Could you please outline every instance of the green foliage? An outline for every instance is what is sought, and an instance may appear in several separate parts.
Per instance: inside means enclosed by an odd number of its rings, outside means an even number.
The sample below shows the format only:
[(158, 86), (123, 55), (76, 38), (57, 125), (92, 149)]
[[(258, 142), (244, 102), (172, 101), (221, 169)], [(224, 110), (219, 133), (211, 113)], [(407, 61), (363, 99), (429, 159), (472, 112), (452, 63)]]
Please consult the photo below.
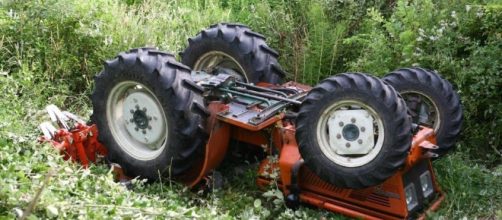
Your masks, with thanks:
[(41, 121), (39, 109), (51, 102), (88, 117), (91, 109), (88, 97), (93, 85), (93, 76), (102, 69), (102, 61), (130, 48), (146, 46), (156, 46), (163, 50), (174, 52), (181, 51), (187, 44), (186, 39), (211, 24), (224, 21), (242, 23), (267, 36), (269, 44), (281, 53), (280, 62), (288, 73), (288, 79), (313, 84), (335, 73), (350, 71), (369, 72), (380, 76), (399, 67), (420, 66), (437, 70), (455, 86), (461, 96), (464, 108), (465, 120), (462, 138), (455, 153), (436, 163), (439, 178), (448, 196), (446, 206), (433, 216), (449, 218), (476, 217), (502, 217), (500, 195), (502, 136), (502, 68), (500, 58), (502, 51), (502, 4), (496, 0), (426, 0), (422, 1), (354, 0), (207, 0), (185, 1), (123, 0), (105, 0), (85, 1), (71, 0), (17, 1), (0, 1), (0, 91), (2, 95), (0, 113), (0, 216), (11, 218), (24, 209), (38, 190), (45, 175), (51, 170), (57, 171), (34, 211), (34, 215), (43, 218), (108, 218), (113, 215), (128, 218), (332, 218), (339, 216), (304, 207), (296, 212), (286, 209), (273, 187), (263, 195), (254, 185), (254, 171), (233, 175), (228, 188), (205, 197), (191, 192), (181, 186), (168, 182), (145, 185), (138, 182), (134, 191), (126, 191), (112, 180), (109, 171), (101, 166), (95, 166), (86, 171), (61, 160), (49, 146), (41, 146), (34, 141), (37, 135), (36, 125)]
[(500, 4), (470, 5), (468, 1), (458, 1), (454, 4), (444, 4), (429, 0), (419, 1), (398, 1), (393, 14), (388, 18), (384, 18), (378, 10), (368, 9), (368, 18), (364, 19), (361, 29), (358, 33), (344, 40), (345, 45), (358, 49), (361, 53), (358, 57), (348, 63), (348, 68), (355, 71), (374, 72), (380, 76), (399, 67), (412, 66), (419, 66), (437, 70), (457, 88), (461, 97), (464, 108), (465, 120), (463, 134), (462, 150), (469, 153), (472, 158), (482, 159), (489, 164), (493, 164), (500, 160), (502, 155), (502, 116), (500, 98), (502, 94), (502, 81), (501, 74), (502, 66), (498, 54), (502, 54), (502, 37), (501, 33), (502, 9)]
[(498, 204), (502, 204), (502, 191), (499, 189), (502, 184), (502, 166), (500, 165), (494, 169), (490, 170), (469, 160), (466, 156), (459, 153), (457, 153), (435, 162), (434, 165), (439, 174), (438, 177), (441, 187), (446, 193), (446, 197), (445, 202), (439, 212), (433, 214), (433, 217), (448, 216), (447, 219), (459, 219), (466, 216), (465, 210), (468, 209), (470, 216), (479, 216), (483, 218), (498, 218), (502, 217), (500, 212), (501, 208)]

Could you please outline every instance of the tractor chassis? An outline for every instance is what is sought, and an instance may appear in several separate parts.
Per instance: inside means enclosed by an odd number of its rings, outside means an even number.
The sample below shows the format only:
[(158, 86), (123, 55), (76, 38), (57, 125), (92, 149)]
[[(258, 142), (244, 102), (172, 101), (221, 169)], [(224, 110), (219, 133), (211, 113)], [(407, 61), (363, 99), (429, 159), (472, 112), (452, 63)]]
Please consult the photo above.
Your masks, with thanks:
[[(177, 179), (187, 185), (193, 187), (200, 183), (207, 175), (221, 163), (225, 156), (231, 139), (265, 148), (266, 152), (279, 152), (278, 158), (269, 157), (261, 162), (258, 173), (257, 183), (261, 189), (265, 189), (275, 181), (285, 196), (286, 205), (291, 208), (297, 208), (301, 202), (349, 216), (367, 219), (385, 219), (424, 218), (426, 213), (437, 209), (439, 205), (444, 199), (444, 195), (436, 181), (430, 158), (437, 156), (429, 151), (437, 148), (434, 131), (426, 127), (416, 127), (410, 152), (403, 167), (393, 176), (380, 185), (362, 189), (349, 189), (337, 187), (324, 181), (303, 165), (303, 160), (298, 149), (295, 134), (294, 116), (289, 119), (288, 112), (282, 111), (285, 107), (296, 104), (295, 100), (300, 100), (311, 87), (293, 82), (289, 82), (280, 86), (299, 92), (282, 100), (274, 99), (274, 97), (264, 97), (261, 93), (251, 93), (247, 91), (235, 92), (235, 87), (230, 85), (228, 75), (212, 76), (212, 79), (219, 78), (218, 82), (211, 85), (209, 89), (198, 88), (203, 96), (208, 97), (215, 94), (214, 90), (223, 91), (253, 100), (262, 100), (266, 98), (270, 102), (269, 107), (261, 110), (251, 108), (253, 101), (246, 107), (240, 102), (210, 101), (205, 109), (198, 109), (208, 115), (205, 128), (210, 135), (206, 145), (203, 159), (196, 162), (193, 168)], [(422, 193), (422, 179), (429, 178), (427, 196)], [(406, 189), (413, 194), (412, 204), (408, 206)], [(265, 84), (259, 84), (261, 90), (278, 86)], [(274, 171), (280, 174), (278, 179), (269, 178)], [(248, 90), (257, 89), (252, 86), (247, 86)], [(188, 86), (198, 87), (197, 83)]]

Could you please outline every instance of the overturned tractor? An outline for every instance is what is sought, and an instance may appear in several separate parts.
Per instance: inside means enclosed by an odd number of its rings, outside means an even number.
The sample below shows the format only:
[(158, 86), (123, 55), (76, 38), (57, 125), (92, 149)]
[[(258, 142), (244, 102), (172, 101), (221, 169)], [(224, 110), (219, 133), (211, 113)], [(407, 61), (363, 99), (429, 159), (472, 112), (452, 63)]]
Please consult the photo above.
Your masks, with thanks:
[[(196, 186), (221, 163), (227, 152), (231, 139), (266, 149), (268, 156), (262, 159), (258, 174), (257, 184), (264, 187), (275, 180), (285, 196), (286, 204), (293, 209), (305, 203), (350, 216), (372, 219), (398, 219), (419, 217), (428, 210), (435, 210), (444, 197), (434, 176), (431, 160), (444, 154), (453, 147), (461, 128), (462, 112), (459, 98), (449, 82), (439, 76), (436, 72), (421, 68), (403, 68), (387, 74), (381, 79), (362, 73), (345, 73), (329, 77), (313, 87), (293, 82), (281, 82), (286, 75), (277, 61), (278, 53), (266, 45), (264, 36), (243, 25), (220, 23), (202, 31), (188, 41), (189, 45), (181, 54), (181, 62), (177, 62), (174, 55), (151, 48), (133, 49), (105, 62), (104, 69), (95, 79), (95, 89), (92, 95), (93, 113), (92, 119), (99, 131), (99, 142), (105, 146), (108, 160), (121, 166), (127, 176), (145, 178), (153, 181), (161, 177), (168, 177), (192, 187)], [(279, 171), (279, 180), (272, 179), (268, 173)]]

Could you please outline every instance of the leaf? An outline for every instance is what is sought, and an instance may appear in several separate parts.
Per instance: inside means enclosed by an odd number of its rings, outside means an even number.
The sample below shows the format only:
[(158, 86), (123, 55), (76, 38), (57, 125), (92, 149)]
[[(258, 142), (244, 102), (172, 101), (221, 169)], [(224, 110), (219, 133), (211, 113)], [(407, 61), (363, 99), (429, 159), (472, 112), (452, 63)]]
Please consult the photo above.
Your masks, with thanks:
[(46, 208), (47, 216), (52, 217), (50, 218), (54, 218), (58, 216), (59, 215), (59, 211), (58, 210), (55, 206), (51, 205), (48, 205)]
[(256, 208), (260, 208), (261, 206), (261, 200), (259, 199), (255, 199), (254, 203), (254, 207)]
[(13, 208), (14, 211), (17, 217), (18, 216), (19, 217), (23, 215), (24, 211), (19, 208)]

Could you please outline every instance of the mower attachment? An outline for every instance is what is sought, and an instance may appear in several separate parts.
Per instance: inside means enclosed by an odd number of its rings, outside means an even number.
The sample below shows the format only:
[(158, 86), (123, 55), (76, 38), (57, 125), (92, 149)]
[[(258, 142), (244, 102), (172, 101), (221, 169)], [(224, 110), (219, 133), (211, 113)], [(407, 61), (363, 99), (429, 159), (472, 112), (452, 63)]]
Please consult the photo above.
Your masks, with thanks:
[[(43, 134), (38, 140), (42, 142), (49, 142), (64, 155), (64, 159), (67, 160), (71, 159), (72, 161), (81, 163), (86, 168), (88, 167), (90, 162), (96, 162), (97, 156), (104, 156), (107, 154), (107, 150), (98, 140), (98, 131), (96, 125), (88, 125), (76, 115), (65, 111), (62, 111), (54, 105), (50, 105), (45, 108), (50, 117), (52, 122), (42, 122), (39, 126)], [(53, 123), (57, 124), (60, 128), (58, 129), (54, 127)]]

